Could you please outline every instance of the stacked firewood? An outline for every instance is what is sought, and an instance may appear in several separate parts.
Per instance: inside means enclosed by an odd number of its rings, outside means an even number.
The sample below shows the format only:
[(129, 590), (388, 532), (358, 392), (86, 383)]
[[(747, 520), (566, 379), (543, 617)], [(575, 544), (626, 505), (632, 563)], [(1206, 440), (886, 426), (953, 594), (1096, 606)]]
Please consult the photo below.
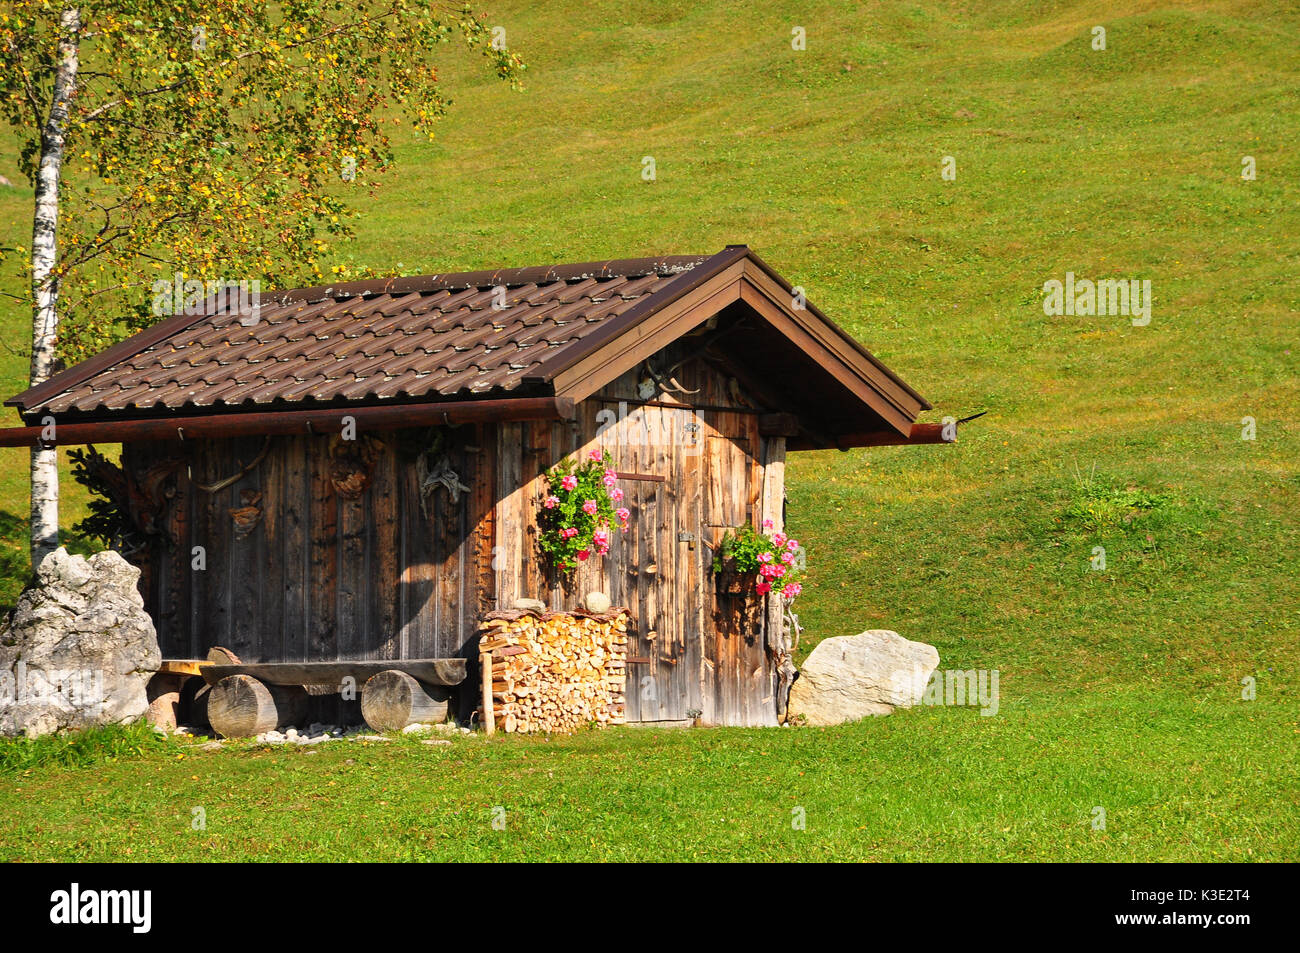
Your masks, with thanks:
[(615, 608), (602, 613), (573, 612), (535, 613), (529, 610), (489, 612), (481, 626), (480, 657), (484, 680), (483, 701), (478, 715), (485, 724), (507, 732), (569, 732), (588, 725), (622, 724), (626, 720), (625, 693), (628, 615), (625, 609)]

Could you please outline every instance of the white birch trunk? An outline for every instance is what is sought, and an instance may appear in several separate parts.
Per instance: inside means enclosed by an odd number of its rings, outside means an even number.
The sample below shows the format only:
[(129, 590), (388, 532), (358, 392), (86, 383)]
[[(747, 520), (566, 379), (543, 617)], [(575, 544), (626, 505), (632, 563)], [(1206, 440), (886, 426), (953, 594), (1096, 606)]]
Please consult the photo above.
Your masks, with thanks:
[[(80, 14), (77, 8), (67, 8), (61, 12), (58, 61), (48, 117), (41, 133), (41, 152), (36, 181), (32, 252), (33, 326), (30, 372), (30, 384), (35, 385), (47, 380), (53, 369), (58, 321), (57, 305), (59, 288), (57, 230), (60, 194), (60, 180), (69, 107), (74, 93), (79, 62)], [(31, 500), (30, 519), (31, 553), (34, 570), (58, 544), (58, 501), (59, 485), (56, 450), (33, 447), (30, 459)]]

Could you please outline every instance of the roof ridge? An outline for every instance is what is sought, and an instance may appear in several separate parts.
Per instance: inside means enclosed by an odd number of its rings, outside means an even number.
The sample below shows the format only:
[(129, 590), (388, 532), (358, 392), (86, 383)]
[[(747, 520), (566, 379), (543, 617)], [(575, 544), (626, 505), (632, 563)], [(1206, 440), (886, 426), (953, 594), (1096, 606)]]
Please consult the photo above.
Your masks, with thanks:
[(511, 286), (581, 280), (589, 278), (641, 277), (652, 274), (671, 275), (690, 270), (712, 257), (708, 255), (616, 259), (579, 263), (492, 269), (467, 272), (390, 277), (268, 292), (261, 295), (267, 303), (286, 304), (293, 302), (314, 303), (324, 300), (384, 294), (399, 295), (476, 287)]

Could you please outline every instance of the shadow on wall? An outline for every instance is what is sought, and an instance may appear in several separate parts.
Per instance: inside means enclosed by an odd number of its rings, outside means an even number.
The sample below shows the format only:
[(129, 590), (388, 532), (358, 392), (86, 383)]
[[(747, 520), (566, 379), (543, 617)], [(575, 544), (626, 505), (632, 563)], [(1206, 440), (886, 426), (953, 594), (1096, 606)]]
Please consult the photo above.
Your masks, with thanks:
[[(0, 617), (7, 615), (15, 606), (19, 596), (30, 580), (30, 545), (28, 520), (9, 512), (0, 510)], [(104, 548), (98, 541), (65, 530), (61, 531), (60, 542), (70, 553), (87, 556)]]

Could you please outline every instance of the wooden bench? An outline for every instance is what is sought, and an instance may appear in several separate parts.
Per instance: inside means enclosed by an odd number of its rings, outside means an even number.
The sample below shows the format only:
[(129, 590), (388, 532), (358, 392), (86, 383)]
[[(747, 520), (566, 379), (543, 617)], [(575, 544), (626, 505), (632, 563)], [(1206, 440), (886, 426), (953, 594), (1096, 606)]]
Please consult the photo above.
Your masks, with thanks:
[(226, 737), (250, 736), (295, 723), (302, 717), (308, 694), (340, 693), (350, 686), (360, 691), (362, 714), (369, 727), (378, 731), (396, 730), (415, 723), (444, 721), (447, 715), (449, 688), (466, 680), (467, 660), (455, 658), (302, 662), (243, 663), (224, 649), (214, 649), (209, 660), (167, 659), (160, 664), (159, 674), (200, 676), (208, 686), (205, 702), (207, 719), (215, 730)]

